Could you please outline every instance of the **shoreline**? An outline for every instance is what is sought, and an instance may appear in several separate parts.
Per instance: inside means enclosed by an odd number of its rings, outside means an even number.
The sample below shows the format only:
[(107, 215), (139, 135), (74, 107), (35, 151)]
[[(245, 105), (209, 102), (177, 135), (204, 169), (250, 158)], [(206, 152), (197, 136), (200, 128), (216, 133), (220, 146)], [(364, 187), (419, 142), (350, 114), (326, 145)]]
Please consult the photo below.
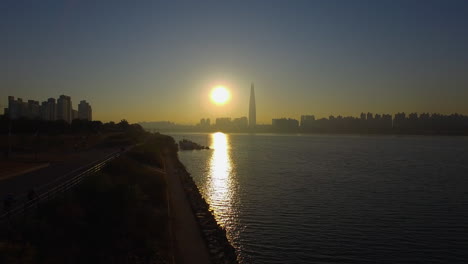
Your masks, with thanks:
[(441, 138), (463, 138), (468, 137), (468, 134), (406, 134), (386, 133), (388, 134), (380, 133), (381, 134), (375, 133), (314, 133), (292, 132), (288, 132), (284, 133), (280, 132), (250, 132), (252, 133), (244, 132), (215, 131), (158, 131), (161, 133), (168, 135), (204, 135), (216, 133), (222, 133), (232, 135), (246, 135), (253, 136), (251, 135), (262, 136), (279, 136), (277, 137), (286, 136), (304, 136), (308, 137), (321, 136), (340, 137), (338, 136), (355, 137), (380, 137), (409, 138), (430, 138), (434, 137)]
[(218, 224), (214, 216), (210, 210), (209, 205), (202, 196), (190, 173), (186, 169), (183, 163), (177, 157), (174, 166), (176, 168), (178, 176), (180, 180), (186, 196), (190, 203), (193, 215), (196, 219), (199, 228), (208, 249), (208, 251), (212, 263), (216, 264), (221, 263), (238, 263), (236, 251), (227, 238), (225, 229)]
[(190, 133), (198, 133), (202, 134), (207, 133), (214, 133), (219, 132), (231, 134), (267, 134), (290, 135), (298, 134), (303, 135), (346, 135), (369, 136), (379, 135), (388, 136), (450, 136), (461, 137), (468, 136), (468, 131), (398, 131), (400, 130), (392, 131), (354, 131), (350, 130), (336, 131), (326, 130), (318, 131), (296, 130), (275, 130), (261, 129), (253, 131), (243, 130), (215, 129), (206, 130), (188, 129), (172, 129), (158, 128), (144, 127), (143, 130), (150, 132), (158, 132), (164, 134), (170, 134), (175, 133), (179, 134)]

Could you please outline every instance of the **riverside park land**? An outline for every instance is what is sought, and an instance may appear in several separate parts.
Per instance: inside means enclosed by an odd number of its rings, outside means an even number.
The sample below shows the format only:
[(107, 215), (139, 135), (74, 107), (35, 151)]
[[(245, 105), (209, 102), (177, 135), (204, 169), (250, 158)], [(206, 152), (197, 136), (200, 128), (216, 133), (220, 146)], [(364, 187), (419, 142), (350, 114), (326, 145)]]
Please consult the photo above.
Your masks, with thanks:
[[(2, 164), (10, 168), (0, 180), (0, 190), (3, 197), (14, 196), (11, 208), (3, 208), (0, 229), (0, 263), (237, 263), (236, 253), (226, 237), (224, 229), (219, 226), (190, 176), (178, 159), (178, 147), (173, 138), (162, 134), (145, 132), (140, 126), (124, 123), (107, 130), (96, 132), (58, 134), (52, 137), (43, 135), (40, 154), (24, 148), (26, 139), (15, 139), (14, 152), (2, 160)], [(72, 188), (46, 199), (44, 194), (74, 179), (73, 171), (85, 170), (91, 161), (99, 161), (110, 154), (116, 156), (99, 170), (87, 176)], [(77, 138), (86, 143), (77, 146)], [(28, 166), (32, 164), (44, 166)]]

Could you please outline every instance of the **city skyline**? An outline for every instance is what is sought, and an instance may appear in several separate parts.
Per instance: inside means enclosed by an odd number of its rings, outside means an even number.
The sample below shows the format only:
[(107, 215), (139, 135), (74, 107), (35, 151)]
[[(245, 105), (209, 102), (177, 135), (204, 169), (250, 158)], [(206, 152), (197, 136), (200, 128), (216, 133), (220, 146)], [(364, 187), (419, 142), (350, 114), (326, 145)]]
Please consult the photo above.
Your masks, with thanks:
[[(323, 118), (327, 118), (331, 116), (341, 116), (358, 117), (364, 112), (369, 113), (367, 111), (357, 110), (355, 112), (345, 111), (333, 111), (327, 112), (322, 109), (315, 112), (310, 111), (300, 112), (296, 111), (292, 112), (287, 110), (282, 113), (278, 111), (275, 112), (275, 115), (262, 112), (259, 115), (263, 117), (260, 122), (255, 122), (256, 124), (265, 125), (272, 124), (272, 119), (285, 118), (290, 118), (300, 120), (303, 115), (312, 115), (318, 119)], [(248, 102), (239, 102), (239, 98), (234, 98), (237, 106), (235, 110), (233, 110), (233, 105), (217, 107), (220, 108), (228, 108), (232, 109), (228, 112), (219, 111), (219, 108), (210, 113), (208, 111), (204, 116), (213, 120), (229, 116), (237, 116), (242, 117), (251, 116), (250, 112), (252, 97), (254, 108), (255, 116), (257, 116), (257, 107), (255, 101), (255, 96), (254, 83), (251, 84)], [(456, 114), (467, 115), (468, 112), (460, 111), (430, 111), (426, 110), (416, 111), (404, 111), (396, 109), (392, 111), (368, 111), (371, 112), (377, 114), (386, 114), (395, 115), (401, 113), (411, 114), (412, 113), (423, 114), (427, 113), (432, 114), (440, 114), (447, 115)], [(200, 117), (193, 116), (193, 120), (165, 119), (162, 117), (159, 119), (153, 119), (141, 120), (137, 118), (136, 120), (128, 120), (131, 122), (149, 122), (168, 121), (183, 125), (196, 125), (200, 119)], [(121, 118), (117, 117), (114, 119), (95, 119), (105, 122), (118, 122), (123, 119), (127, 120), (127, 118)], [(237, 91), (235, 93), (241, 97), (246, 98), (245, 94)], [(8, 105), (8, 99), (6, 104), (1, 108), (6, 109)], [(240, 107), (244, 107), (247, 110), (237, 109)], [(303, 105), (300, 109), (305, 109)], [(80, 106), (77, 103), (77, 108)], [(232, 115), (231, 113), (236, 113)]]
[[(5, 59), (0, 72), (0, 106), (6, 107), (8, 94), (24, 98), (38, 98), (44, 94), (66, 94), (74, 98), (92, 98), (97, 119), (105, 122), (126, 119), (132, 122), (159, 120), (170, 120), (184, 124), (195, 124), (200, 117), (233, 116), (248, 116), (249, 83), (253, 80), (257, 86), (257, 123), (266, 123), (278, 116), (299, 118), (302, 113), (313, 113), (318, 117), (333, 115), (358, 115), (364, 110), (377, 113), (416, 112), (459, 113), (468, 115), (468, 78), (465, 67), (468, 62), (468, 36), (465, 32), (468, 25), (468, 3), (464, 1), (355, 1), (351, 3), (328, 1), (296, 1), (292, 3), (281, 1), (253, 1), (247, 5), (240, 3), (161, 3), (153, 1), (143, 1), (138, 4), (109, 1), (84, 1), (56, 3), (47, 1), (7, 1), (0, 13), (2, 23), (0, 33), (9, 38), (0, 48), (0, 55)], [(216, 85), (225, 85), (232, 93), (232, 101), (222, 106), (213, 105), (209, 99), (209, 91)]]
[[(464, 115), (463, 113), (455, 112), (450, 113), (428, 112), (412, 112), (398, 111), (391, 113), (383, 113), (361, 112), (355, 115), (330, 114), (326, 115), (318, 115), (311, 113), (302, 113), (298, 115), (290, 116), (282, 114), (272, 117), (269, 121), (258, 123), (256, 121), (257, 114), (255, 97), (254, 82), (251, 83), (248, 111), (248, 119), (245, 114), (238, 117), (234, 117), (227, 115), (215, 116), (217, 115), (208, 115), (199, 119), (199, 122), (183, 123), (178, 123), (173, 120), (148, 120), (138, 121), (138, 123), (153, 122), (173, 122), (177, 125), (201, 126), (206, 128), (219, 126), (218, 122), (225, 124), (231, 123), (238, 127), (254, 129), (256, 125), (271, 125), (275, 126), (275, 122), (281, 122), (288, 121), (302, 125), (306, 121), (315, 121), (327, 119), (337, 119), (339, 120), (348, 118), (365, 119), (393, 119), (401, 116), (414, 119), (421, 117), (427, 118), (431, 116), (438, 115), (448, 116), (455, 115)], [(60, 95), (59, 99), (49, 98), (40, 105), (39, 101), (31, 100), (23, 101), (19, 96), (16, 101), (14, 96), (8, 96), (8, 105), (4, 109), (4, 115), (14, 119), (24, 117), (32, 119), (37, 118), (45, 120), (64, 120), (70, 123), (74, 119), (83, 119), (92, 120), (92, 109), (90, 104), (85, 100), (81, 100), (77, 107), (78, 110), (73, 109), (72, 101), (70, 96)], [(15, 107), (16, 103), (24, 104), (24, 107)], [(14, 107), (13, 114), (7, 110), (12, 106)], [(114, 122), (114, 120), (98, 120), (105, 122)], [(211, 124), (211, 120), (216, 121)], [(37, 109), (33, 108), (37, 105)], [(252, 125), (251, 120), (254, 120)]]
[(394, 114), (376, 114), (368, 112), (366, 113), (362, 112), (359, 116), (335, 116), (331, 115), (326, 118), (317, 118), (313, 115), (302, 115), (300, 119), (288, 118), (283, 117), (279, 118), (273, 118), (269, 124), (259, 124), (253, 129), (249, 124), (248, 118), (244, 116), (235, 118), (227, 117), (218, 117), (212, 123), (210, 118), (203, 118), (195, 125), (186, 125), (173, 123), (169, 121), (143, 122), (139, 123), (142, 127), (150, 131), (157, 132), (216, 132), (239, 133), (312, 133), (353, 134), (406, 134), (433, 135), (437, 134), (442, 135), (465, 135), (468, 128), (468, 115), (452, 114), (448, 115), (444, 115), (437, 113), (407, 113), (401, 112)]

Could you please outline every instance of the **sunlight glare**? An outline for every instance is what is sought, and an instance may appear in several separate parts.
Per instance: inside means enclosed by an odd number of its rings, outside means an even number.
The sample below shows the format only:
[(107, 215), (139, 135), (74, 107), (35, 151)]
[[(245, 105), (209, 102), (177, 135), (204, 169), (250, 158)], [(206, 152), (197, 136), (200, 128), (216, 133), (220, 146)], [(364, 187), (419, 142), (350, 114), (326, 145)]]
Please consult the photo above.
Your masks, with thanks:
[(228, 135), (220, 132), (211, 135), (212, 139), (212, 145), (209, 147), (214, 150), (210, 161), (210, 169), (209, 174), (210, 178), (209, 183), (209, 195), (210, 205), (215, 208), (215, 216), (219, 220), (224, 227), (225, 223), (223, 218), (218, 216), (219, 213), (224, 214), (231, 210), (231, 198), (234, 192), (231, 176), (232, 170), (232, 163), (229, 152), (230, 146)]
[(211, 93), (211, 99), (215, 104), (222, 105), (228, 102), (230, 98), (230, 93), (228, 89), (223, 86), (218, 86), (214, 88)]

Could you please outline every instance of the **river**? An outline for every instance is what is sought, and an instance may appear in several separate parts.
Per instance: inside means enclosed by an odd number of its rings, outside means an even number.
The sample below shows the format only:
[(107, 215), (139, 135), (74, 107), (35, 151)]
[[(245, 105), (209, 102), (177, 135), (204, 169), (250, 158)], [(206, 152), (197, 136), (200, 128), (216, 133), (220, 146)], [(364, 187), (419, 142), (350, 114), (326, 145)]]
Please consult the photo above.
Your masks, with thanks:
[(201, 133), (181, 134), (171, 133), (176, 140), (184, 138), (210, 146), (212, 150), (180, 151), (179, 156), (213, 210), (217, 220), (227, 231), (228, 237), (237, 250), (241, 263), (466, 263), (468, 259), (468, 137), (371, 136), (329, 135), (225, 134), (221, 133), (205, 134)]

